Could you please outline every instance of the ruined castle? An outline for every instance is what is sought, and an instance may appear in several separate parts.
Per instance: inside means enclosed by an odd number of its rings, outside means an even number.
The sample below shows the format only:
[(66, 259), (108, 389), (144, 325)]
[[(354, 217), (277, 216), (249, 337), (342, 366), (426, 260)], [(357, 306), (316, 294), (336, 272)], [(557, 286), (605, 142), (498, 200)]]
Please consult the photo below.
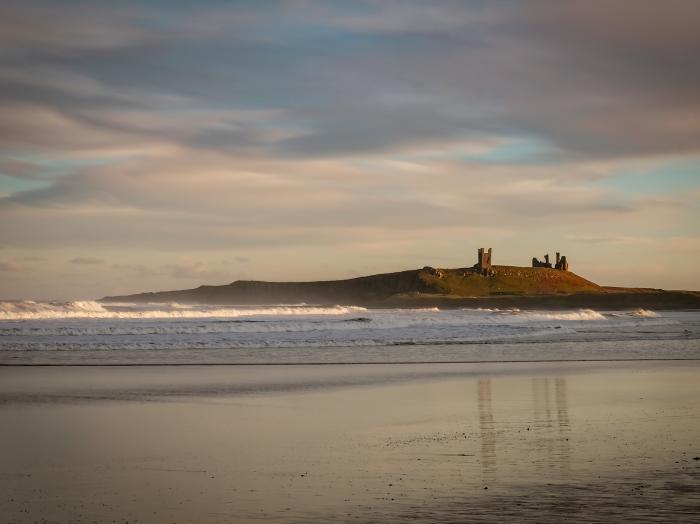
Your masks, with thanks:
[[(493, 274), (492, 265), (492, 248), (484, 249), (486, 248), (478, 248), (477, 263), (472, 267), (476, 270), (486, 276)], [(566, 257), (557, 252), (555, 265), (553, 266), (549, 259), (549, 254), (544, 254), (544, 261), (540, 261), (535, 257), (532, 258), (532, 267), (552, 268), (563, 271), (569, 271), (569, 265)]]
[[(554, 268), (558, 270), (568, 271), (569, 265), (566, 256), (561, 256), (558, 251), (556, 254), (556, 262)], [(535, 257), (533, 257), (532, 262), (532, 267), (540, 267), (551, 268), (553, 267), (549, 259), (549, 254), (544, 254), (544, 261), (540, 261)]]

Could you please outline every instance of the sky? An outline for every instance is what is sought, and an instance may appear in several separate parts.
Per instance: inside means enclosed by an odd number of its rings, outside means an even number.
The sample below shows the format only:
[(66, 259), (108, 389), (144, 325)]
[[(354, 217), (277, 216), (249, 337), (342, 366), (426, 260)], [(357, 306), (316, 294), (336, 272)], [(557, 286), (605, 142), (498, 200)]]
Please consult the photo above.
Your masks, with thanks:
[(478, 247), (492, 247), (494, 264), (529, 265), (531, 258), (562, 251), (576, 273), (604, 285), (700, 289), (700, 35), (700, 3), (694, 0), (448, 1), (395, 0), (319, 1), (74, 1), (4, 0), (0, 5), (0, 299), (83, 299), (149, 290), (180, 289), (244, 279), (279, 280), (333, 279), (422, 267), (462, 267), (474, 265)]

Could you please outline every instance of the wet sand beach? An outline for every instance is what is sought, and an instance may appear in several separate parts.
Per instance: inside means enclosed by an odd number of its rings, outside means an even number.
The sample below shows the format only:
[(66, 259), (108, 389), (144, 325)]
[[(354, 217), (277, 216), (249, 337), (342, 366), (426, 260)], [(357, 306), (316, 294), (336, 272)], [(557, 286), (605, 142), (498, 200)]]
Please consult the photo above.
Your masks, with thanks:
[(643, 362), (596, 362), (287, 366), (3, 367), (0, 373), (0, 510), (3, 522), (331, 522), (492, 522), (699, 521), (700, 513), (700, 361), (651, 361)]

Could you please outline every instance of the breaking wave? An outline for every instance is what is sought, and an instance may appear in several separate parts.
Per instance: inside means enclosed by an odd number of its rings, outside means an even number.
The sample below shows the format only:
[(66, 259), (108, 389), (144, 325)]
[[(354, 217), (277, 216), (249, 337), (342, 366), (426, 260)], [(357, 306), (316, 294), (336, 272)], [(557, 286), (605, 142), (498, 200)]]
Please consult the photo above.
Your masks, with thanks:
[[(477, 314), (482, 314), (491, 315), (492, 318), (499, 319), (507, 318), (511, 321), (518, 321), (522, 322), (531, 321), (576, 321), (605, 320), (606, 316), (600, 312), (590, 309), (581, 309), (574, 311), (541, 311), (533, 310), (523, 311), (518, 308), (478, 308), (472, 309), (463, 307), (462, 311), (468, 311)], [(650, 315), (637, 315), (640, 316), (655, 316), (652, 311)]]
[(524, 311), (517, 310), (507, 311), (502, 313), (516, 315), (519, 319), (526, 320), (551, 321), (578, 321), (601, 320), (607, 319), (603, 314), (591, 309), (581, 309), (576, 311), (554, 312)]
[[(323, 306), (304, 304), (273, 304), (261, 306), (227, 305), (218, 306), (171, 303), (135, 303), (0, 301), (0, 363), (108, 363), (171, 362), (278, 363), (284, 361), (302, 363), (397, 361), (426, 361), (565, 359), (597, 356), (608, 358), (613, 353), (597, 349), (576, 352), (576, 343), (604, 343), (611, 341), (657, 341), (680, 340), (683, 351), (674, 355), (698, 357), (700, 335), (700, 318), (696, 312), (655, 313), (647, 310), (599, 311), (588, 309), (565, 310), (473, 309), (370, 309), (354, 306)], [(656, 345), (647, 350), (646, 356), (666, 355), (664, 346)]]
[(0, 302), (0, 320), (82, 319), (144, 319), (231, 318), (261, 316), (320, 315), (341, 315), (366, 311), (366, 308), (355, 306), (343, 306), (321, 307), (301, 305), (268, 306), (258, 307), (232, 306), (203, 306), (176, 304), (147, 304), (143, 305), (118, 303), (112, 304), (103, 304), (94, 301), (52, 302), (18, 301), (20, 302)]
[(654, 318), (658, 317), (658, 314), (651, 310), (639, 309), (633, 313), (634, 316), (648, 318)]

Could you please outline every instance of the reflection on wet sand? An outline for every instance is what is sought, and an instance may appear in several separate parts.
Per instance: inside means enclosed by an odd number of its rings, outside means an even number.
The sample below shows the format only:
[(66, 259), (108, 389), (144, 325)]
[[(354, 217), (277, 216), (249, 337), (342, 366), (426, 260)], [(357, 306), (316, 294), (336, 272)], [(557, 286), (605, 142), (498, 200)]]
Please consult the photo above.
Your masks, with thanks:
[[(565, 377), (532, 377), (531, 382), (531, 396), (528, 400), (531, 405), (532, 418), (527, 424), (526, 430), (530, 436), (528, 451), (528, 459), (538, 471), (556, 469), (563, 471), (570, 469), (571, 454), (569, 436), (571, 429), (567, 401), (567, 385)], [(487, 482), (495, 480), (497, 471), (497, 447), (498, 431), (494, 416), (492, 394), (492, 379), (486, 378), (477, 380), (477, 400), (479, 423), (479, 434), (481, 453), (480, 459), (483, 481)], [(495, 381), (496, 387), (499, 381)]]
[(536, 439), (531, 450), (533, 464), (538, 470), (555, 468), (565, 470), (570, 467), (570, 447), (568, 437), (570, 427), (566, 391), (567, 386), (565, 377), (533, 377), (532, 382), (532, 393), (533, 413), (532, 430)]
[(559, 467), (564, 470), (569, 470), (571, 463), (571, 453), (569, 435), (571, 429), (569, 419), (567, 399), (567, 388), (566, 379), (562, 377), (558, 377), (554, 379), (555, 404), (557, 417), (558, 437), (557, 441), (558, 445)]
[(481, 460), (483, 480), (487, 483), (494, 479), (496, 471), (496, 433), (493, 413), (491, 393), (491, 379), (486, 378), (477, 380), (477, 392), (480, 434), (481, 448)]
[(700, 505), (700, 418), (698, 402), (700, 363), (540, 363), (535, 370), (523, 364), (377, 367), (124, 368), (0, 369), (0, 513), (8, 522), (67, 521), (216, 522), (435, 522), (690, 521), (698, 517)]

